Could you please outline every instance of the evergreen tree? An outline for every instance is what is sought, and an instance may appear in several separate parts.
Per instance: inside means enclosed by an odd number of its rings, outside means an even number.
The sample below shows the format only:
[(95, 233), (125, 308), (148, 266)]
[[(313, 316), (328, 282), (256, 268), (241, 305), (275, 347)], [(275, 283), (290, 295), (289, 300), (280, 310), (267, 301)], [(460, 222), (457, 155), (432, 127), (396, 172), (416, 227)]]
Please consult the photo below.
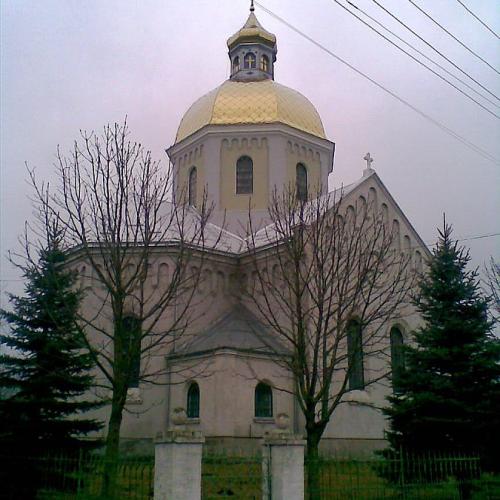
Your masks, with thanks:
[(451, 227), (445, 223), (443, 231), (439, 231), (440, 238), (429, 264), (428, 272), (421, 278), (415, 304), (423, 317), (424, 325), (414, 333), (414, 343), (405, 348), (405, 370), (401, 377), (400, 391), (389, 399), (392, 406), (384, 412), (389, 417), (391, 426), (388, 437), (392, 450), (397, 453), (401, 448), (416, 454), (432, 451), (455, 453), (480, 453), (488, 465), (493, 466), (500, 447), (500, 341), (492, 334), (492, 323), (488, 318), (488, 300), (481, 295), (477, 272), (467, 270), (470, 254), (451, 239)]
[[(70, 454), (89, 446), (89, 442), (78, 439), (101, 428), (101, 424), (95, 420), (77, 416), (101, 404), (82, 397), (94, 382), (89, 372), (93, 365), (91, 355), (82, 347), (81, 338), (75, 320), (82, 293), (75, 287), (76, 274), (65, 269), (66, 257), (61, 248), (61, 233), (53, 228), (49, 233), (45, 247), (39, 251), (37, 261), (27, 259), (27, 264), (22, 267), (25, 284), (25, 296), (9, 295), (12, 311), (0, 310), (0, 316), (11, 328), (10, 333), (0, 335), (2, 350), (0, 357), (0, 421), (2, 425), (0, 433), (0, 447), (3, 455), (8, 454), (7, 461), (2, 467), (2, 471), (15, 487), (27, 485), (36, 490), (36, 478), (27, 476), (25, 468), (43, 455), (58, 453)], [(30, 497), (34, 491), (23, 490), (23, 497)], [(18, 477), (21, 468), (23, 478)]]

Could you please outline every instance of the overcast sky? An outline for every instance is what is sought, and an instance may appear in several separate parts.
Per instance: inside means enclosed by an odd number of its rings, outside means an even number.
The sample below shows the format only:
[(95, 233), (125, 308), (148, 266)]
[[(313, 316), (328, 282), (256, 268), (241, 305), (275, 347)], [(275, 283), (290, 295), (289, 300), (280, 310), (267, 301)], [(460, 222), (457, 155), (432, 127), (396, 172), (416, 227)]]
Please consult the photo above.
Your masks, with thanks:
[[(181, 117), (194, 100), (229, 78), (226, 39), (242, 26), (248, 14), (248, 0), (105, 0), (1, 0), (1, 303), (5, 306), (4, 290), (20, 291), (19, 275), (4, 258), (7, 251), (17, 247), (16, 239), (31, 214), (25, 162), (37, 169), (39, 179), (53, 180), (53, 163), (57, 144), (66, 152), (81, 129), (100, 130), (107, 122), (122, 121), (127, 114), (133, 138), (141, 142), (167, 165), (164, 149), (172, 144)], [(350, 182), (360, 177), (364, 166), (363, 156), (369, 151), (376, 161), (372, 164), (424, 241), (431, 243), (436, 240), (436, 227), (441, 225), (443, 211), (454, 225), (456, 238), (466, 238), (500, 232), (499, 165), (488, 161), (409, 109), (256, 7), (256, 15), (264, 27), (278, 36), (277, 81), (303, 93), (317, 107), (329, 139), (337, 143), (332, 186)], [(500, 122), (397, 50), (335, 4), (334, 0), (260, 0), (262, 4), (421, 110), (500, 160)], [(493, 93), (500, 96), (500, 76), (456, 43), (406, 0), (378, 0)], [(500, 68), (500, 42), (455, 0), (414, 0), (493, 67)], [(352, 1), (434, 58), (435, 54), (401, 27), (370, 0)], [(478, 16), (500, 34), (500, 9), (498, 0), (463, 0)], [(471, 250), (474, 265), (480, 265), (492, 255), (500, 256), (500, 236), (464, 241)], [(500, 109), (487, 105), (499, 114)]]

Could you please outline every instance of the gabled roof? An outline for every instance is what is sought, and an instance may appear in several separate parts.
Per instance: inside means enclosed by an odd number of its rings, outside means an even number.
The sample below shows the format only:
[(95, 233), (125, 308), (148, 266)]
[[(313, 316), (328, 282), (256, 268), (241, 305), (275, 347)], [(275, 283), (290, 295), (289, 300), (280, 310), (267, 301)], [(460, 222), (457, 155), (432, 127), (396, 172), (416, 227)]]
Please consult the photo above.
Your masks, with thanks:
[[(261, 249), (277, 243), (279, 236), (274, 224), (270, 224), (258, 230), (254, 235), (243, 238), (213, 223), (206, 223), (203, 234), (203, 241), (200, 237), (200, 228), (201, 220), (199, 212), (193, 207), (183, 206), (181, 215), (177, 217), (174, 212), (179, 209), (172, 202), (164, 202), (162, 216), (168, 223), (169, 227), (161, 239), (156, 242), (157, 246), (177, 244), (180, 240), (180, 234), (182, 234), (185, 242), (197, 246), (203, 245), (205, 250), (217, 252), (233, 256), (243, 255), (249, 251), (251, 245)], [(371, 170), (354, 183), (339, 188), (327, 194), (323, 195), (324, 201), (328, 201), (328, 208), (332, 208), (338, 202), (354, 192), (370, 179), (375, 181), (399, 214), (401, 218), (410, 229), (420, 245), (429, 256), (429, 250), (409, 221), (380, 178), (375, 171)], [(314, 204), (311, 202), (312, 211), (311, 222), (314, 216)], [(78, 251), (78, 247), (74, 247), (73, 251)]]
[[(247, 250), (249, 245), (254, 244), (256, 248), (259, 248), (274, 244), (280, 239), (280, 236), (276, 230), (275, 224), (273, 223), (260, 229), (253, 236), (247, 236), (244, 241), (247, 245), (246, 247), (241, 249), (241, 253)], [(353, 183), (339, 188), (338, 188), (333, 191), (321, 196), (320, 206), (323, 206), (322, 200), (325, 202), (325, 208), (330, 209), (344, 197), (350, 193), (364, 181), (363, 178)], [(315, 206), (313, 202), (310, 202), (309, 205), (311, 209), (311, 216), (305, 219), (313, 221)], [(306, 205), (305, 211), (307, 211), (307, 207)], [(326, 201), (328, 205), (326, 208)]]
[(259, 320), (246, 308), (242, 305), (238, 304), (208, 329), (198, 334), (173, 354), (171, 358), (185, 357), (212, 352), (225, 349), (247, 353), (253, 353), (270, 355), (285, 354), (289, 352)]

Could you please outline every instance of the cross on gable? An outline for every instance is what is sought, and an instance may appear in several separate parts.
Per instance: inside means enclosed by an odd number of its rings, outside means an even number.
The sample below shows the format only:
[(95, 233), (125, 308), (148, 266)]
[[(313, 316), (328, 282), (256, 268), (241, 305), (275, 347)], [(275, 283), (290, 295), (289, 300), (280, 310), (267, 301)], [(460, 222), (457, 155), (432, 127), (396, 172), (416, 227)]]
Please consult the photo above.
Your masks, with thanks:
[(369, 152), (364, 156), (363, 160), (364, 159), (367, 163), (367, 168), (369, 169), (371, 168), (371, 164), (374, 160), (371, 156)]

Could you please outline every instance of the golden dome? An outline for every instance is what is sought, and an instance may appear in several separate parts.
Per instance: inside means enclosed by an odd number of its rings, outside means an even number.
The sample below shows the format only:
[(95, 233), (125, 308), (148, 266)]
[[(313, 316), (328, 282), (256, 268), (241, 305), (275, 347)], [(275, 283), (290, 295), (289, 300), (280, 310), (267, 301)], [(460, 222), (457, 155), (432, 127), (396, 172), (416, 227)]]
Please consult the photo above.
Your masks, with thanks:
[(319, 114), (309, 100), (298, 92), (271, 80), (254, 81), (244, 82), (228, 80), (221, 85), (196, 101), (188, 110), (182, 119), (177, 132), (176, 143), (184, 139), (207, 125), (263, 124), (274, 123), (282, 123), (321, 138), (325, 138), (324, 129)]

